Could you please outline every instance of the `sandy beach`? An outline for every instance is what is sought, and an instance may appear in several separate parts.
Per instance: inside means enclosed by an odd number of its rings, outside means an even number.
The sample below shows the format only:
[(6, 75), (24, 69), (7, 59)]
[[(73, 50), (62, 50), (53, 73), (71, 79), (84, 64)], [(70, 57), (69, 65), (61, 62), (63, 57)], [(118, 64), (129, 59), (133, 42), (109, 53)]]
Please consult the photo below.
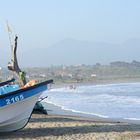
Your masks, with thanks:
[(116, 123), (100, 122), (96, 122), (92, 120), (84, 120), (76, 118), (70, 117), (57, 116), (53, 115), (36, 114), (32, 114), (32, 116), (29, 122), (25, 128), (15, 132), (5, 134), (1, 134), (0, 139), (15, 140), (21, 140), (25, 139), (28, 140), (32, 139), (45, 140), (140, 140), (140, 125), (129, 124), (125, 123)]

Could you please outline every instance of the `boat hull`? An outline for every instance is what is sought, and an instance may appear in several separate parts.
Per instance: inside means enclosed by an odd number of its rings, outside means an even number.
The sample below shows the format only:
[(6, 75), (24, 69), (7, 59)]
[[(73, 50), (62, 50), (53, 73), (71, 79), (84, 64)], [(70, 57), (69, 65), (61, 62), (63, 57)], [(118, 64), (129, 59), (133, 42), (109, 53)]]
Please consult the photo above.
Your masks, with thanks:
[(5, 132), (17, 130), (23, 128), (27, 123), (29, 119), (32, 112), (34, 106), (36, 102), (41, 94), (41, 93), (38, 94), (28, 98), (23, 101), (21, 101), (11, 105), (9, 105), (5, 107), (0, 110), (1, 114), (0, 121), (0, 132)]
[(36, 102), (40, 96), (42, 92), (43, 91), (47, 89), (47, 85), (44, 83), (45, 84), (40, 84), (40, 86), (35, 86), (31, 88), (24, 89), (19, 91), (16, 91), (12, 93), (7, 96), (2, 96), (0, 99), (0, 132), (7, 132), (14, 131), (18, 130), (22, 128), (27, 124), (30, 117), (33, 109), (35, 105)]

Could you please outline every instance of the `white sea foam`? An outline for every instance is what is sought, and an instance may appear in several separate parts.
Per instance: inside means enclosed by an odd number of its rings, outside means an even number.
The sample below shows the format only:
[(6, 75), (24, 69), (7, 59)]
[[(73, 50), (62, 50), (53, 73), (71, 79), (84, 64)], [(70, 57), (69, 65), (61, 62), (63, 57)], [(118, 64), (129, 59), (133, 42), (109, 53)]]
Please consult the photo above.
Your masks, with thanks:
[(75, 90), (71, 90), (67, 88), (62, 88), (52, 89), (48, 91), (47, 92), (48, 97), (45, 102), (48, 102), (58, 106), (65, 110), (69, 110), (73, 112), (81, 113), (86, 114), (97, 116), (105, 118), (117, 118), (115, 117), (121, 118), (125, 118), (132, 120), (136, 118), (137, 120), (140, 119), (140, 83), (123, 83), (118, 84), (114, 84), (98, 85), (82, 86), (78, 86)]
[(77, 113), (79, 113), (87, 115), (88, 116), (89, 114), (91, 118), (92, 115), (94, 119), (94, 115), (95, 116), (103, 118), (110, 118), (107, 116), (94, 113), (91, 113), (79, 111), (69, 109), (65, 109), (65, 107), (62, 107), (62, 109), (70, 111)]
[(86, 112), (78, 111), (72, 109), (68, 109), (64, 106), (61, 106), (50, 101), (44, 100), (46, 103), (49, 103), (56, 106), (61, 108), (62, 110), (69, 111), (82, 114), (88, 115), (92, 116), (91, 115), (94, 117), (95, 116), (103, 118), (108, 118), (110, 117), (106, 116), (94, 113), (90, 113)]
[(126, 120), (133, 120), (140, 121), (140, 118), (123, 118)]

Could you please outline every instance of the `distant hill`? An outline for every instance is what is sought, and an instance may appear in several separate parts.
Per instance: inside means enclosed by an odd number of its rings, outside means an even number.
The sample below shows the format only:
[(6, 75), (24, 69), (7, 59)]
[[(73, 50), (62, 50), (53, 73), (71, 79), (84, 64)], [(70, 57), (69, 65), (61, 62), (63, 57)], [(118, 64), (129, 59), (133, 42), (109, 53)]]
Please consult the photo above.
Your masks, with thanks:
[(140, 45), (140, 40), (128, 40), (127, 42), (120, 44), (111, 44), (103, 42), (92, 42), (80, 41), (72, 39), (67, 39), (57, 43), (54, 45), (47, 48), (40, 48), (26, 53), (26, 60), (28, 57), (28, 65), (37, 66), (60, 65), (62, 64), (67, 65), (87, 64), (94, 64), (98, 62), (101, 63), (108, 63), (114, 61), (130, 61), (134, 60), (134, 59), (139, 61), (140, 59), (139, 50), (138, 52)]
[[(93, 42), (83, 41), (72, 39), (66, 39), (56, 43), (55, 45), (47, 47), (44, 46), (44, 48), (41, 46), (33, 50), (29, 50), (25, 52), (20, 51), (20, 53), (18, 54), (19, 61), (24, 67), (33, 66), (40, 66), (44, 67), (52, 65), (70, 65), (87, 64), (92, 65), (97, 63), (98, 62), (102, 64), (107, 64), (113, 61), (123, 61), (130, 62), (134, 60), (140, 61), (140, 56), (139, 52), (140, 44), (140, 39), (132, 39), (125, 42), (121, 44), (114, 44), (102, 42)], [(1, 56), (1, 58), (3, 57), (5, 56)]]

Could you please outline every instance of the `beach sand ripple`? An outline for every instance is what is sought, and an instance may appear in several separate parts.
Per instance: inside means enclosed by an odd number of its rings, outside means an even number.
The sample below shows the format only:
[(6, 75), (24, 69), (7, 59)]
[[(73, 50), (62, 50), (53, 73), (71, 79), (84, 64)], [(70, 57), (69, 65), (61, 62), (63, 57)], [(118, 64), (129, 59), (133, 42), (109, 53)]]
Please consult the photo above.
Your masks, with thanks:
[(37, 114), (33, 114), (28, 124), (25, 128), (15, 132), (0, 135), (0, 140), (6, 139), (9, 140), (31, 140), (29, 139), (36, 140), (140, 140), (140, 125), (129, 124), (125, 123), (118, 123), (100, 122), (96, 122), (92, 120), (83, 120), (78, 118), (66, 117), (50, 115)]

